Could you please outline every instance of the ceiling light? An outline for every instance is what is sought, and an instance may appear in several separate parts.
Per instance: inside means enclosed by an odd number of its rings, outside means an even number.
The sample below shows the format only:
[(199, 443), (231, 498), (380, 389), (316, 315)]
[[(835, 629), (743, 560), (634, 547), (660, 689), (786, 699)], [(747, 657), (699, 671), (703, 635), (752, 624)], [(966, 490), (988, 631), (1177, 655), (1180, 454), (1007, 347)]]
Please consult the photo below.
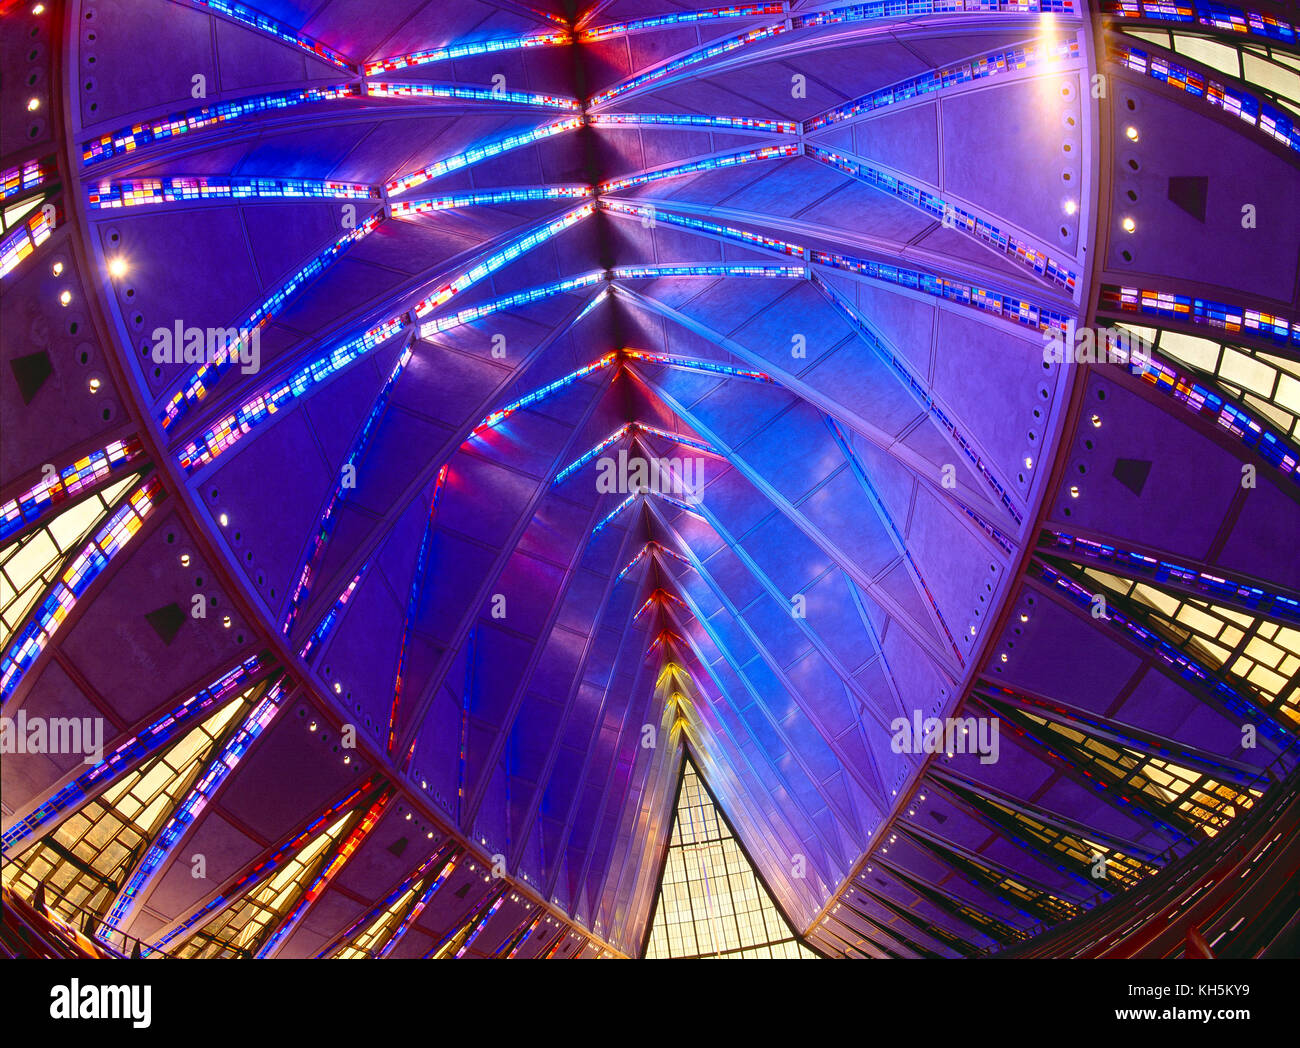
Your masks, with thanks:
[(1069, 489), (1069, 493), (1072, 498), (1079, 498), (1079, 489), (1077, 486), (1073, 486)]
[(1065, 203), (1064, 208), (1065, 212), (1069, 215), (1073, 215), (1077, 213), (1078, 207), (1077, 202), (1073, 200), (1069, 200)]
[(39, 109), (40, 105), (40, 99), (36, 97), (29, 98), (27, 105), (27, 109), (29, 112), (33, 112)]
[(55, 262), (52, 267), (52, 274), (57, 277), (62, 274), (64, 267), (62, 262)]
[(125, 259), (119, 256), (114, 258), (109, 262), (108, 267), (109, 274), (115, 278), (119, 278), (125, 275), (128, 267)]
[(1131, 233), (1135, 231), (1136, 223), (1132, 217), (1125, 217), (1122, 221), (1121, 225), (1126, 232)]
[(32, 14), (38, 16), (44, 13), (45, 9), (45, 5), (41, 3), (36, 3), (33, 7), (31, 11)]
[(101, 380), (98, 378), (93, 378), (89, 380), (89, 389), (91, 393), (97, 393), (101, 386)]
[(69, 305), (73, 299), (70, 291), (65, 290), (60, 293), (59, 300), (60, 304), (65, 307)]
[(219, 522), (222, 527), (227, 526), (229, 522), (227, 514), (221, 513), (219, 516)]
[(1139, 133), (1136, 127), (1130, 125), (1125, 130), (1126, 137), (1131, 141), (1136, 142), (1139, 138)]
[(1095, 414), (1091, 416), (1091, 423), (1094, 428), (1098, 428), (1102, 425), (1100, 416)]

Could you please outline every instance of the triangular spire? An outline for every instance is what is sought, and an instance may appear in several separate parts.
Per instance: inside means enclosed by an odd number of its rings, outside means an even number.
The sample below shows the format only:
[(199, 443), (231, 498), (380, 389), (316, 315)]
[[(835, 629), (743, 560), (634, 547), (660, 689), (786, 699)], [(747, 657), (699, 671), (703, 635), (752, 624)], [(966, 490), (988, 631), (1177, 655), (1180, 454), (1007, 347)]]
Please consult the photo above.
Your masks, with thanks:
[(661, 878), (645, 954), (646, 958), (779, 958), (805, 959), (818, 957), (799, 940), (754, 869), (689, 755), (684, 761), (673, 826)]

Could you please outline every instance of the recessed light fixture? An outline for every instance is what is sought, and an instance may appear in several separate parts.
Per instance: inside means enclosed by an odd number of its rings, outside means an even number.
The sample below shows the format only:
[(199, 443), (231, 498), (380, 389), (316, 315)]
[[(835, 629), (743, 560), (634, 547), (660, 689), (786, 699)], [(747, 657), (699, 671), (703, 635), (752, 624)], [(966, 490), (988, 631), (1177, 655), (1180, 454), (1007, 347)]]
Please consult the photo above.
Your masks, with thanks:
[(59, 296), (59, 301), (61, 305), (65, 307), (69, 305), (73, 299), (70, 291), (64, 289)]
[(1134, 126), (1131, 125), (1125, 128), (1125, 136), (1131, 141), (1135, 142), (1139, 140), (1139, 134), (1138, 129)]
[(108, 270), (110, 275), (115, 278), (120, 278), (126, 274), (128, 267), (124, 258), (119, 256), (110, 260), (108, 264)]
[(41, 104), (40, 99), (36, 97), (31, 97), (27, 103), (27, 109), (29, 112), (33, 112), (39, 109)]
[(1133, 218), (1126, 216), (1122, 221), (1121, 225), (1124, 230), (1129, 233), (1134, 233), (1136, 226), (1136, 224)]

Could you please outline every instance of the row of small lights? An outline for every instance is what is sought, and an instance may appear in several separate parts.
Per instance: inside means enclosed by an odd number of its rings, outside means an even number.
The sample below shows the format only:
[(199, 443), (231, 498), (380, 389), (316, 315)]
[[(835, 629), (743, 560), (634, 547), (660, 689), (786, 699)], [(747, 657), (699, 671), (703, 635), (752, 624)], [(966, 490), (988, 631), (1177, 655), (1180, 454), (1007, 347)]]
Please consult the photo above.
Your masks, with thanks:
[[(408, 810), (405, 816), (405, 821), (412, 821), (413, 817), (413, 811)], [(426, 835), (426, 839), (434, 839), (434, 832), (430, 829)], [(315, 730), (315, 722), (312, 722), (312, 730)], [(472, 865), (470, 868), (473, 869)]]
[[(915, 806), (923, 802), (927, 799), (925, 794), (919, 794), (913, 806), (908, 809), (907, 814), (911, 817), (915, 816)], [(843, 904), (838, 901), (831, 911), (834, 913), (838, 913)], [(896, 835), (892, 833), (888, 839), (887, 844), (893, 844), (896, 840)], [(866, 866), (866, 872), (873, 872), (874, 868), (870, 864)], [(881, 849), (881, 854), (885, 854), (889, 851), (887, 846)], [(894, 795), (898, 794), (896, 789), (891, 792)], [(871, 832), (868, 830), (867, 836), (871, 837)]]
[[(1130, 216), (1125, 216), (1120, 223), (1124, 231), (1131, 234), (1135, 231), (1136, 227), (1135, 220)], [(1135, 143), (1139, 140), (1139, 133), (1136, 127), (1131, 125), (1125, 128), (1125, 135), (1128, 140)]]
[[(1090, 423), (1095, 428), (1100, 428), (1102, 424), (1101, 417), (1097, 414), (1090, 415)], [(1070, 498), (1077, 499), (1080, 494), (1080, 488), (1076, 485), (1071, 485), (1069, 489)]]
[[(318, 729), (318, 723), (313, 719), (308, 726), (308, 731), (315, 733)], [(349, 765), (351, 762), (351, 754), (345, 754), (342, 759), (342, 764)], [(432, 838), (432, 832), (428, 835)]]
[[(38, 97), (33, 97), (29, 99), (26, 109), (30, 112), (35, 112), (40, 108), (41, 102)], [(35, 16), (39, 16), (45, 13), (46, 8), (43, 3), (36, 3), (31, 10), (31, 14)]]
[[(1029, 616), (1026, 612), (1019, 615), (1019, 620), (1022, 624), (1029, 622)], [(1000, 661), (1004, 663), (1008, 662), (1008, 654), (1004, 652), (1000, 656)], [(1076, 492), (1077, 492), (1077, 489), (1071, 489)], [(953, 756), (950, 753), (949, 756)]]
[[(119, 278), (127, 273), (127, 263), (120, 257), (116, 257), (108, 262), (108, 271), (112, 277)], [(69, 307), (74, 299), (71, 291), (65, 288), (59, 293), (58, 300), (61, 306), (65, 308)], [(63, 261), (55, 261), (51, 267), (52, 275), (57, 278), (63, 274), (65, 268)], [(98, 392), (103, 384), (98, 377), (92, 377), (88, 384), (89, 391), (93, 394)], [(35, 109), (39, 104), (38, 99), (32, 99), (28, 106), (29, 111)], [(41, 8), (39, 4), (34, 13), (40, 13)]]
[[(1120, 223), (1124, 231), (1131, 234), (1136, 231), (1136, 221), (1130, 216), (1125, 216)], [(1073, 199), (1068, 199), (1063, 206), (1066, 214), (1072, 216), (1078, 212), (1078, 203)], [(1125, 128), (1125, 135), (1128, 140), (1136, 143), (1140, 136), (1137, 128), (1131, 125)], [(1026, 465), (1031, 465), (1027, 460)]]

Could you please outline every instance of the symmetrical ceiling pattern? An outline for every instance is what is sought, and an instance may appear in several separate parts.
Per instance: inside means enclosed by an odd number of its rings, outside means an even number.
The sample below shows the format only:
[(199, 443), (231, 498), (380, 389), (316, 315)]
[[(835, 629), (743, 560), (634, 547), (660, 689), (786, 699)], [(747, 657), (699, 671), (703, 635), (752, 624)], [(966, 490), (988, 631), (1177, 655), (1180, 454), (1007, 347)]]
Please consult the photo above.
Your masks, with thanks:
[[(31, 79), (5, 99), (3, 606), (4, 715), (103, 724), (96, 756), (30, 751), (4, 761), (4, 879), (30, 894), (40, 884), (119, 947), (184, 956), (614, 956), (645, 951), (687, 751), (789, 926), (825, 956), (971, 956), (1017, 943), (1138, 882), (1254, 808), (1295, 764), (1300, 656), (1296, 420), (1300, 415), (1300, 146), (1296, 30), (1283, 18), (1216, 4), (1002, 0), (753, 3), (706, 9), (660, 0), (594, 2), (269, 0), (83, 0), (15, 18), (3, 59)], [(1078, 333), (1095, 334), (1100, 356), (1062, 360)]]

